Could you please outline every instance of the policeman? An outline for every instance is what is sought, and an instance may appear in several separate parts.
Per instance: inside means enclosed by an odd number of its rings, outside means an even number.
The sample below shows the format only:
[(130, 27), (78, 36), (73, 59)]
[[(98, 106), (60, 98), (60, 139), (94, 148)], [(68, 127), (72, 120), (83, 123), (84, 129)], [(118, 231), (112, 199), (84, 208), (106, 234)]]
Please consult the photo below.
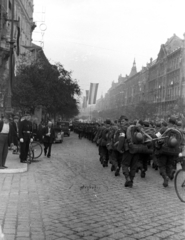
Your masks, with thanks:
[(33, 141), (32, 136), (32, 126), (31, 117), (30, 113), (26, 113), (24, 116), (24, 120), (21, 121), (19, 126), (19, 130), (20, 148), (20, 162), (25, 163), (27, 162), (27, 158), (29, 150), (29, 145), (31, 140), (31, 142)]

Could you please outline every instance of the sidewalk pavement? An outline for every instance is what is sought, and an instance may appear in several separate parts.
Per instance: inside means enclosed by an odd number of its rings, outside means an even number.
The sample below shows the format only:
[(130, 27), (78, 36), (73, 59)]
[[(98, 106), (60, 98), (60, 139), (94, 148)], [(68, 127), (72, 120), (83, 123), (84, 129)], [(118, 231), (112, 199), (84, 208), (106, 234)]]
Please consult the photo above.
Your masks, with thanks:
[(9, 167), (5, 169), (0, 169), (0, 174), (4, 173), (8, 174), (6, 173), (19, 173), (26, 172), (28, 169), (28, 164), (26, 163), (20, 163), (19, 154), (13, 154), (11, 149), (10, 151), (9, 149), (8, 154), (6, 161), (5, 166)]

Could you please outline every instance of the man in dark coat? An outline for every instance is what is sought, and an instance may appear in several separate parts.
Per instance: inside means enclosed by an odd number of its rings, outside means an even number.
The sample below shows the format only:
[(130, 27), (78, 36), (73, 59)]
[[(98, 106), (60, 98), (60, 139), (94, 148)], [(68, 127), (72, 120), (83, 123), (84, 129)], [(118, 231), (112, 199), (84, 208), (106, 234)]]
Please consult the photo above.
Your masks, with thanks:
[(49, 159), (51, 155), (51, 150), (52, 144), (55, 138), (55, 134), (54, 130), (52, 126), (52, 122), (50, 120), (48, 123), (48, 126), (43, 129), (43, 137), (44, 149), (44, 153), (46, 157), (46, 154)]
[(27, 162), (27, 160), (29, 149), (29, 143), (33, 141), (32, 136), (32, 127), (31, 116), (29, 113), (27, 113), (22, 121), (21, 120), (19, 126), (19, 130), (20, 148), (20, 161), (23, 163)]
[(8, 116), (5, 115), (2, 122), (1, 120), (0, 123), (0, 169), (3, 169), (8, 168), (5, 165), (6, 160), (8, 152), (8, 146), (9, 146), (13, 145), (12, 136), (12, 126), (9, 122), (9, 120)]
[(13, 119), (13, 122), (11, 123), (13, 132), (12, 134), (13, 140), (13, 144), (17, 147), (13, 152), (13, 153), (17, 153), (18, 152), (18, 148), (19, 134), (19, 118), (16, 114)]

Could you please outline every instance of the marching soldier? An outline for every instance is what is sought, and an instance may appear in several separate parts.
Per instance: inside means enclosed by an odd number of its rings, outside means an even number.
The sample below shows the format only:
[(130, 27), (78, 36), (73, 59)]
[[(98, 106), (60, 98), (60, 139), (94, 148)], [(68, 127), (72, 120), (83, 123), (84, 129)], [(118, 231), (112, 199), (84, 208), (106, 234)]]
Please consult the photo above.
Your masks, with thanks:
[[(119, 128), (116, 133), (115, 144), (114, 156), (113, 161), (113, 165), (115, 169), (115, 176), (119, 176), (120, 174), (121, 165), (123, 156), (124, 148), (123, 150), (122, 139), (123, 137), (125, 140), (127, 125), (128, 125), (128, 121), (127, 117), (123, 116), (121, 116), (119, 120), (120, 125)], [(120, 146), (121, 144), (122, 146)]]
[(169, 119), (168, 128), (165, 133), (169, 136), (167, 140), (161, 141), (159, 139), (158, 148), (156, 151), (157, 158), (158, 160), (158, 164), (160, 171), (160, 173), (164, 180), (163, 185), (165, 187), (169, 186), (168, 185), (169, 179), (171, 180), (174, 178), (175, 170), (176, 167), (174, 163), (178, 157), (178, 149), (177, 152), (175, 152), (176, 148), (180, 143), (180, 142), (176, 137), (180, 136), (179, 135), (178, 132), (180, 131), (176, 130), (176, 120), (173, 116)]
[(123, 155), (122, 166), (122, 170), (126, 180), (125, 185), (125, 187), (131, 187), (133, 186), (133, 182), (138, 165), (138, 162), (140, 158), (140, 155), (141, 153), (148, 154), (152, 152), (153, 151), (148, 148), (149, 147), (142, 144), (143, 142), (144, 137), (141, 131), (140, 132), (140, 127), (139, 127), (135, 125), (131, 125), (127, 128), (126, 137), (127, 141), (125, 142), (127, 143), (125, 146), (125, 151)]

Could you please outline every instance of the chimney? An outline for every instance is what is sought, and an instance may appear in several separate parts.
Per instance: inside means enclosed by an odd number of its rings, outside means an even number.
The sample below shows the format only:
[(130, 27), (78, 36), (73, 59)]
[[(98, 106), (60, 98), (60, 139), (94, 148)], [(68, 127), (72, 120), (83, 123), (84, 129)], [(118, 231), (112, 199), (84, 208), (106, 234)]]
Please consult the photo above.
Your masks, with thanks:
[(150, 65), (152, 63), (153, 59), (151, 57), (150, 60)]

